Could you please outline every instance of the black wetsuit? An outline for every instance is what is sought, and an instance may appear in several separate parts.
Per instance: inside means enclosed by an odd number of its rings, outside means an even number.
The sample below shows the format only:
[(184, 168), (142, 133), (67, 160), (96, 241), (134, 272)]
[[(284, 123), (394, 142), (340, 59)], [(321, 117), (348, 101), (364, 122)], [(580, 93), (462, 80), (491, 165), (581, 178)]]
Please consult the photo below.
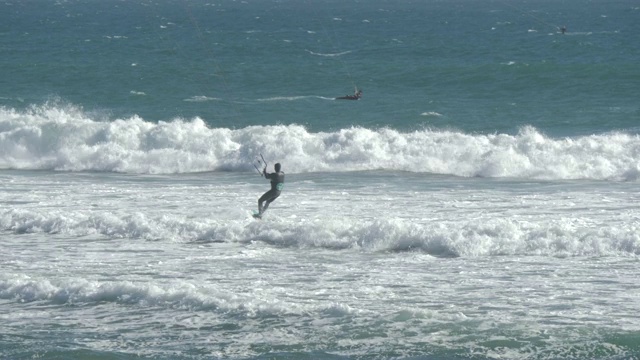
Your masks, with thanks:
[[(285, 175), (281, 170), (280, 172), (268, 173), (264, 172), (265, 178), (270, 179), (271, 181), (271, 189), (265, 193), (259, 198), (258, 203), (258, 207), (259, 211), (258, 215), (262, 215), (266, 211), (269, 206), (269, 204), (279, 197), (283, 188)], [(261, 204), (266, 201), (264, 206)]]
[(348, 95), (341, 97), (334, 98), (337, 100), (339, 99), (350, 100), (358, 100), (360, 99), (362, 95), (362, 91), (358, 91), (353, 95)]

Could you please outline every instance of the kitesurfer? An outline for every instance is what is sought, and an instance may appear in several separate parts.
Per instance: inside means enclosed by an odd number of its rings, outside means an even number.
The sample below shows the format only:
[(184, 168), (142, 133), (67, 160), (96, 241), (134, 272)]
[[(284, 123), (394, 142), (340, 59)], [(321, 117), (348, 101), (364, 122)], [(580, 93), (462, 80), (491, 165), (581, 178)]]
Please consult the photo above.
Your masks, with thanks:
[(261, 217), (263, 213), (267, 210), (271, 202), (272, 202), (279, 197), (283, 188), (284, 184), (285, 174), (281, 170), (281, 164), (277, 162), (274, 166), (275, 172), (273, 173), (266, 173), (266, 165), (262, 172), (265, 178), (271, 180), (271, 189), (265, 193), (259, 198), (258, 203), (258, 212), (255, 216), (259, 218)]
[(358, 100), (361, 98), (362, 94), (362, 90), (358, 90), (356, 89), (354, 93), (354, 95), (347, 95), (342, 97), (338, 97), (335, 99), (353, 100)]

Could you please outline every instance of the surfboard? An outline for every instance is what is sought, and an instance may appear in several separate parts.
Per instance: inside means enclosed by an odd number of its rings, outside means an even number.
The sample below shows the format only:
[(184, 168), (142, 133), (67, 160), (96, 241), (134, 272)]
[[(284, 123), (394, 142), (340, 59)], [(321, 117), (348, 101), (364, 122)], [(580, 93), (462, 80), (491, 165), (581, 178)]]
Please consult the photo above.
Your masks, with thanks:
[(256, 211), (254, 211), (252, 216), (256, 219), (262, 219), (262, 216)]

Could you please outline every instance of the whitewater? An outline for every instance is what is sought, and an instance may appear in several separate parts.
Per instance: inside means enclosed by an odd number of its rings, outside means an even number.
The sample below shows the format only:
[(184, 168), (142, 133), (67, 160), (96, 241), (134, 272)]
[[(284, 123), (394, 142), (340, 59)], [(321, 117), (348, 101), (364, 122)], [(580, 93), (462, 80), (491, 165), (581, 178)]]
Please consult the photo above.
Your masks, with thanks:
[(210, 171), (250, 171), (257, 155), (263, 152), (285, 163), (292, 173), (328, 172), (347, 172), (371, 170), (384, 170), (472, 177), (558, 180), (583, 179), (592, 180), (637, 181), (639, 172), (640, 135), (616, 131), (593, 135), (556, 138), (547, 136), (531, 126), (525, 126), (516, 134), (472, 134), (451, 130), (423, 129), (405, 132), (386, 127), (380, 128), (351, 127), (332, 132), (311, 132), (299, 125), (251, 126), (239, 129), (211, 128), (200, 118), (153, 122), (146, 121), (138, 116), (110, 121), (99, 121), (76, 107), (47, 104), (22, 111), (0, 107), (0, 144), (4, 150), (0, 159), (0, 166), (5, 169), (79, 171), (99, 171), (144, 174), (168, 174)]
[[(638, 286), (634, 278), (640, 247), (640, 193), (637, 188), (637, 135), (620, 132), (552, 139), (529, 127), (515, 135), (475, 134), (429, 129), (404, 132), (391, 129), (346, 128), (335, 132), (311, 132), (299, 125), (256, 126), (238, 129), (210, 128), (199, 118), (153, 123), (138, 117), (103, 122), (77, 108), (46, 105), (25, 111), (2, 109), (2, 182), (0, 224), (3, 239), (0, 284), (0, 315), (6, 331), (0, 341), (3, 357), (83, 358), (87, 357), (171, 359), (230, 358), (468, 358), (626, 358), (638, 352)], [(284, 193), (270, 208), (261, 222), (250, 217), (258, 198), (270, 185), (253, 168), (261, 152), (271, 164), (281, 162), (287, 175)]]
[(142, 174), (32, 170), (2, 170), (1, 229), (0, 320), (4, 325), (0, 345), (3, 357), (196, 359), (227, 358), (421, 358), (425, 359), (500, 358), (542, 359), (631, 358), (637, 353), (639, 327), (636, 272), (640, 252), (638, 192), (633, 182), (553, 181), (471, 178), (380, 170), (373, 171), (288, 173), (285, 191), (259, 222), (250, 216), (258, 196), (269, 187), (265, 180), (252, 171), (175, 174)]
[[(638, 103), (640, 8), (633, 0), (591, 1), (420, 1), (372, 0), (150, 1), (0, 2), (0, 263), (0, 359), (208, 360), (327, 359), (337, 360), (640, 359), (640, 286), (637, 280), (640, 251), (640, 108)], [(272, 171), (278, 161), (286, 175), (283, 192), (259, 221), (252, 217), (259, 197), (271, 187), (260, 171)], [(335, 100), (362, 89), (359, 101)]]

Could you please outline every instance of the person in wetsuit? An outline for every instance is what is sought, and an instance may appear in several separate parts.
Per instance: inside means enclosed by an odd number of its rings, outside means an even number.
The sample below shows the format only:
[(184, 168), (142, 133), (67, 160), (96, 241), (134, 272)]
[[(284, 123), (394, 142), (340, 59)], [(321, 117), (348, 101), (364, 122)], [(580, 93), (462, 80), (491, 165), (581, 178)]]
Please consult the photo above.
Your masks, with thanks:
[(337, 100), (339, 99), (350, 100), (359, 100), (362, 96), (362, 91), (357, 89), (354, 91), (354, 95), (348, 95), (341, 97), (334, 98)]
[(266, 165), (262, 172), (266, 178), (271, 180), (271, 189), (265, 193), (259, 198), (258, 203), (258, 214), (256, 214), (256, 217), (261, 217), (264, 212), (266, 211), (272, 201), (279, 197), (283, 188), (285, 175), (281, 170), (281, 164), (277, 162), (274, 166), (275, 172), (273, 173), (266, 173)]

